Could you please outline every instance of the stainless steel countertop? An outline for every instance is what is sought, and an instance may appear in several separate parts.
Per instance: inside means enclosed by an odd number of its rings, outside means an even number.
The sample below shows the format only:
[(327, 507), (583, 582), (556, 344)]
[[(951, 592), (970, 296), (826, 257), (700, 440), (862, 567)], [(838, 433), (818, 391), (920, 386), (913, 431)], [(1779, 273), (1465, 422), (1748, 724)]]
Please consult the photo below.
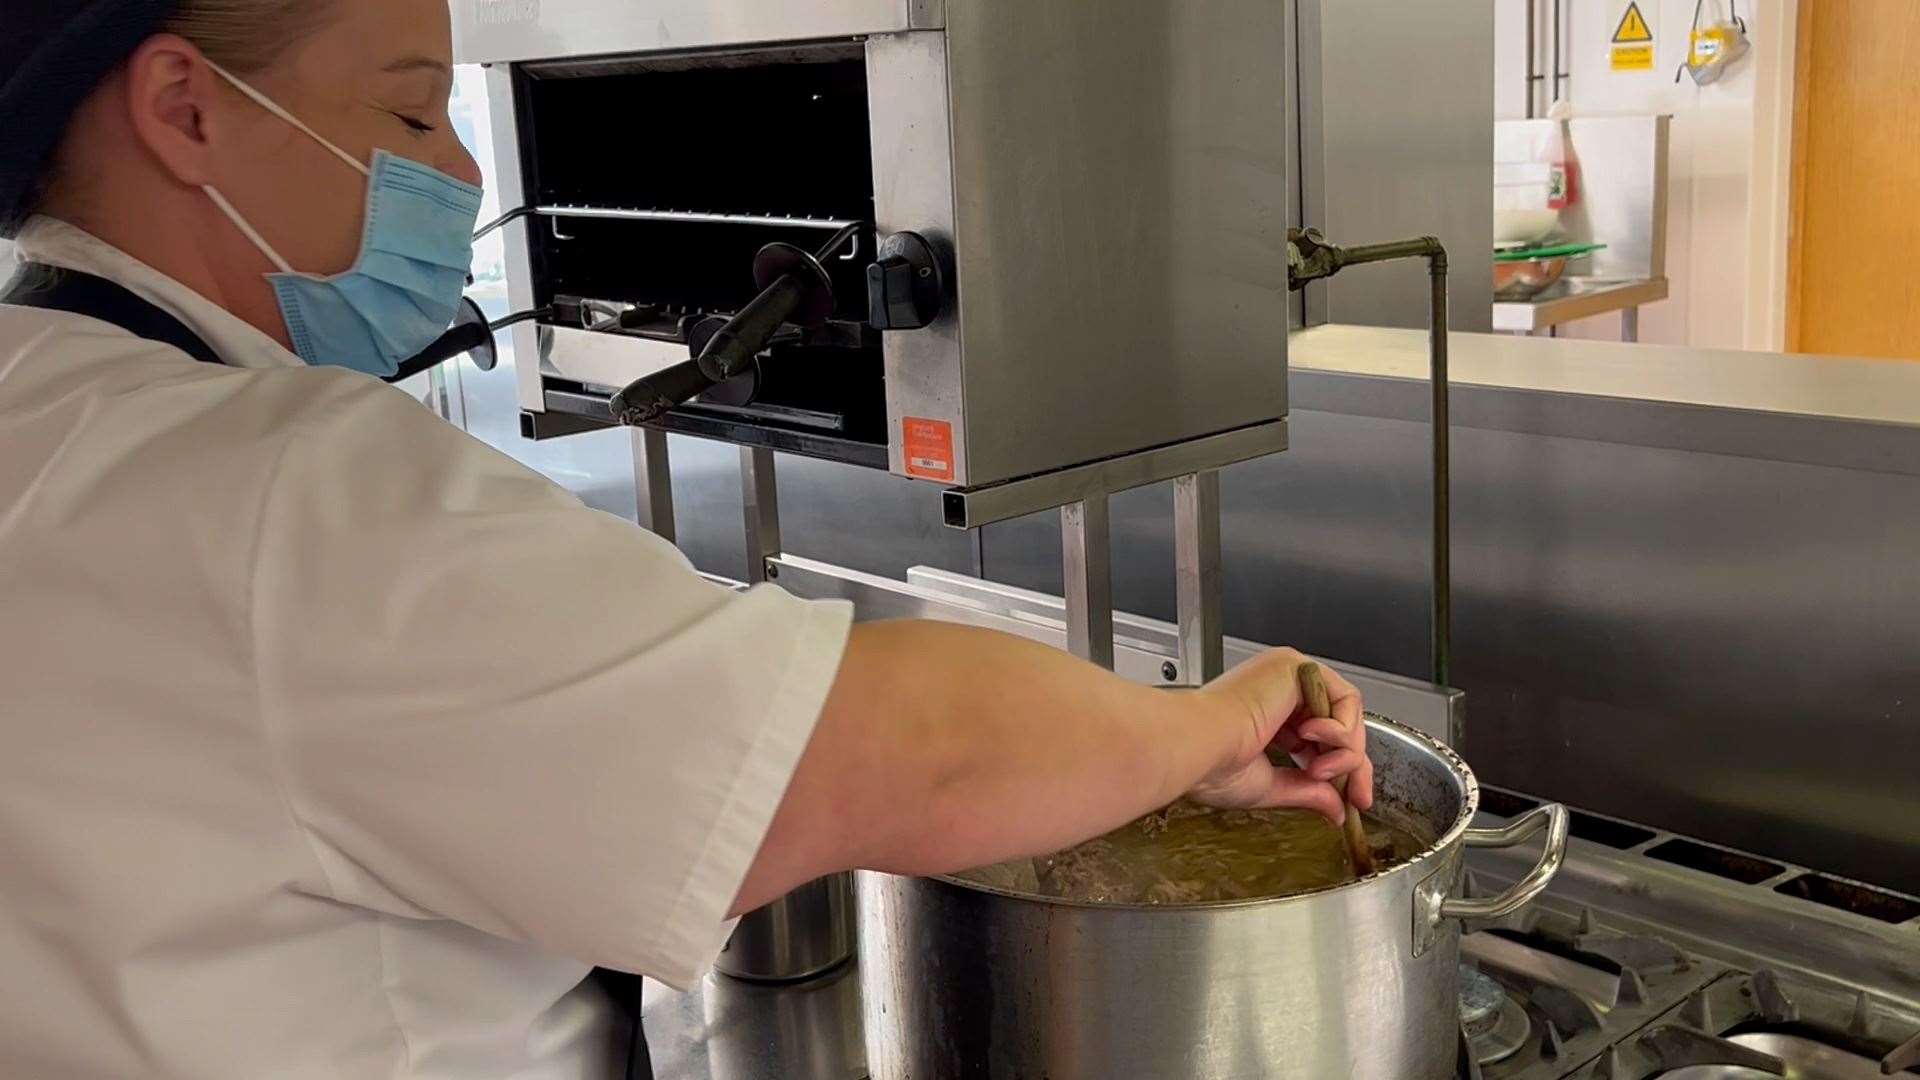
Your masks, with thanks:
[(1582, 277), (1567, 277), (1531, 299), (1520, 301), (1495, 301), (1492, 307), (1492, 327), (1497, 331), (1529, 333), (1581, 319), (1653, 303), (1666, 299), (1670, 292), (1667, 278), (1628, 280), (1604, 280)]
[[(1451, 376), (1454, 384), (1920, 426), (1920, 363), (1911, 362), (1456, 332), (1450, 336)], [(1429, 367), (1425, 331), (1326, 324), (1294, 333), (1290, 342), (1289, 365), (1300, 370), (1425, 381)]]

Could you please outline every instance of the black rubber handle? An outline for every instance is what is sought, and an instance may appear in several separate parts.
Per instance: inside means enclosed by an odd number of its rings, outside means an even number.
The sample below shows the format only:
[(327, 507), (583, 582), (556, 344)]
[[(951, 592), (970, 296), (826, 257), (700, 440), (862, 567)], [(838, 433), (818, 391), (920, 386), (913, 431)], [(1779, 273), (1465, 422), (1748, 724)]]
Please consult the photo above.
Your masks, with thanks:
[(611, 414), (622, 424), (632, 426), (648, 423), (709, 389), (717, 383), (704, 373), (698, 361), (689, 360), (636, 380), (613, 397), (610, 402)]
[(394, 374), (385, 378), (388, 383), (402, 382), (457, 356), (473, 351), (488, 343), (492, 335), (492, 329), (485, 323), (466, 323), (454, 327), (437, 339), (422, 352), (402, 363)]
[(775, 280), (710, 339), (696, 361), (711, 384), (723, 382), (748, 369), (756, 356), (790, 319), (809, 295), (809, 284), (796, 275), (786, 274)]

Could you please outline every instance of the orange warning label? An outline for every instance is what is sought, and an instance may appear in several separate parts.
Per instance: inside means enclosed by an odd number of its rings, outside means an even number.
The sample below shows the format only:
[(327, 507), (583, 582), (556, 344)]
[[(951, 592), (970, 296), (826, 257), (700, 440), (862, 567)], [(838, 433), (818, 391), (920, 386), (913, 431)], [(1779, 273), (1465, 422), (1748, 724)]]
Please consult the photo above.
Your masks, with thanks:
[(949, 482), (953, 481), (955, 474), (953, 429), (949, 422), (907, 417), (903, 421), (903, 445), (906, 475), (918, 478)]

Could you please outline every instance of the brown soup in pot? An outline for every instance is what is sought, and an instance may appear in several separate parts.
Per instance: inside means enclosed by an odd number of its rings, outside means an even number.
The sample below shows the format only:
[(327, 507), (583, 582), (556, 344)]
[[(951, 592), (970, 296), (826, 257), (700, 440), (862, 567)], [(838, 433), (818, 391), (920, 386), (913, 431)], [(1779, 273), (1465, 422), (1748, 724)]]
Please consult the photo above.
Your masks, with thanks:
[[(1302, 810), (1218, 810), (1182, 802), (1068, 850), (1042, 858), (1018, 860), (953, 876), (960, 880), (1053, 899), (1116, 904), (1192, 904), (1282, 897), (1342, 884), (1354, 878), (1341, 831), (1316, 814)], [(1386, 808), (1362, 816), (1380, 870), (1416, 857), (1434, 842), (1421, 827)]]

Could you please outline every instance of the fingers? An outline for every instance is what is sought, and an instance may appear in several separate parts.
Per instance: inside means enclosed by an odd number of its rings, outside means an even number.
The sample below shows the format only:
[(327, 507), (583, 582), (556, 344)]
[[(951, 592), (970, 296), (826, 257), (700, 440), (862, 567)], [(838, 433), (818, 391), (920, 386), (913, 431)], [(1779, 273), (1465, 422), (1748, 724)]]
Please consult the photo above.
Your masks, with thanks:
[(1345, 814), (1345, 805), (1330, 783), (1314, 779), (1309, 773), (1292, 769), (1274, 769), (1268, 789), (1257, 808), (1268, 809), (1289, 808), (1309, 810), (1318, 814), (1337, 827), (1342, 824)]
[(1358, 727), (1350, 728), (1343, 725), (1339, 720), (1330, 718), (1313, 718), (1305, 721), (1297, 728), (1300, 738), (1320, 750), (1348, 749), (1364, 751), (1364, 735)]
[(1312, 760), (1306, 771), (1316, 780), (1330, 782), (1338, 778), (1351, 775), (1359, 770), (1366, 760), (1363, 755), (1354, 750), (1344, 749), (1337, 749), (1321, 753)]
[(1374, 802), (1374, 767), (1371, 759), (1362, 755), (1360, 768), (1349, 777), (1348, 800), (1352, 805), (1361, 810), (1370, 810)]
[(1337, 719), (1317, 718), (1302, 723), (1298, 732), (1309, 747), (1294, 755), (1295, 760), (1315, 778), (1330, 781), (1342, 775), (1348, 776), (1348, 800), (1359, 809), (1370, 809), (1373, 804), (1373, 764), (1365, 754), (1364, 725), (1346, 728)]
[(1338, 673), (1323, 665), (1322, 670), (1327, 682), (1334, 719), (1338, 720), (1343, 727), (1357, 734), (1357, 742), (1352, 745), (1364, 753), (1366, 730), (1364, 722), (1362, 696), (1356, 687)]

